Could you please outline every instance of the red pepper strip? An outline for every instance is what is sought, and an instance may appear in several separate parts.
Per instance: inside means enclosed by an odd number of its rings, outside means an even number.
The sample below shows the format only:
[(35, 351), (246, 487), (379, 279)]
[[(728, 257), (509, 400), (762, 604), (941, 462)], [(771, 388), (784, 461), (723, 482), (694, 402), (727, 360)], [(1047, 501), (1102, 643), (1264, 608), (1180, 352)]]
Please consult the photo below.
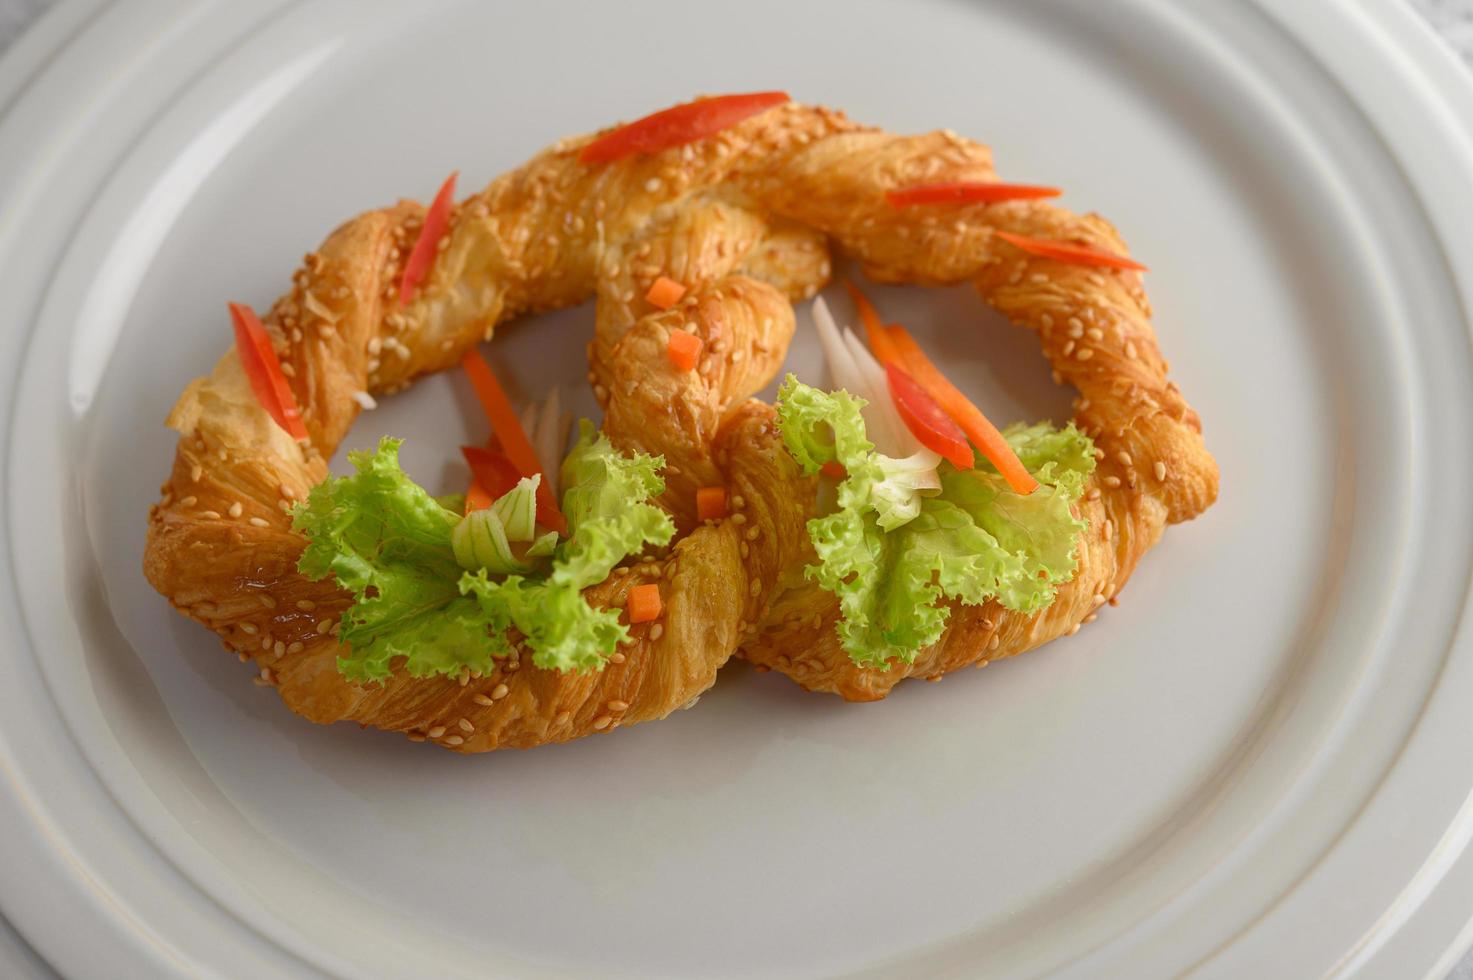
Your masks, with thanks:
[(294, 395), (282, 370), (268, 334), (252, 309), (242, 304), (229, 303), (235, 337), (237, 353), (255, 396), (275, 422), (296, 440), (307, 441), (309, 437)]
[(1022, 250), (1038, 256), (1072, 264), (1101, 266), (1142, 271), (1148, 271), (1147, 267), (1133, 259), (1087, 245), (1051, 239), (1032, 238), (997, 230), (996, 236)]
[(1059, 189), (1043, 186), (987, 182), (961, 181), (921, 185), (886, 191), (886, 198), (891, 207), (900, 208), (916, 205), (954, 203), (988, 203), (1057, 197), (1063, 192)]
[[(500, 440), (507, 456), (521, 475), (527, 477), (542, 473), (541, 463), (505, 393), (488, 364), (473, 346), (464, 355), (462, 364), (496, 435)], [(567, 531), (567, 524), (554, 499), (547, 479), (544, 473), (537, 492), (540, 524), (565, 535)]]
[(974, 455), (963, 431), (930, 395), (893, 361), (884, 365), (892, 398), (905, 424), (923, 445), (943, 456), (959, 469), (968, 470), (975, 467)]
[(961, 428), (976, 447), (998, 470), (1015, 493), (1029, 495), (1039, 484), (1021, 463), (1010, 445), (987, 417), (958, 390), (933, 364), (906, 330), (899, 326), (890, 326), (887, 332), (901, 355), (901, 362), (916, 380)]
[(607, 163), (638, 153), (649, 154), (709, 137), (745, 119), (790, 100), (786, 92), (771, 91), (710, 97), (670, 107), (614, 129), (584, 146), (578, 159), (584, 163)]
[(820, 470), (821, 474), (829, 478), (842, 480), (847, 477), (847, 472), (844, 466), (836, 460), (829, 460), (822, 464)]
[(415, 291), (428, 272), (437, 254), (439, 242), (447, 230), (458, 174), (456, 170), (445, 180), (427, 211), (418, 236), (405, 264), (399, 286), (399, 306), (406, 306), (412, 301)]
[(493, 501), (513, 489), (522, 477), (515, 465), (503, 453), (487, 448), (472, 446), (462, 446), (461, 452), (472, 472), (474, 481)]

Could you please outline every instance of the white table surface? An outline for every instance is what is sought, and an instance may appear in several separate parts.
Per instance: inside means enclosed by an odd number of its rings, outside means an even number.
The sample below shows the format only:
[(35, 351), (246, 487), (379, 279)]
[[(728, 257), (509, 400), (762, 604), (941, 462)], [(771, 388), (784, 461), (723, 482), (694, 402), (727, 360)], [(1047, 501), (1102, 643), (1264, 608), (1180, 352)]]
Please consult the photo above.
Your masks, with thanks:
[[(1408, 0), (1453, 47), (1473, 69), (1473, 0)], [(0, 975), (11, 980), (47, 980), (56, 976), (35, 954), (25, 941), (0, 917)], [(53, 0), (0, 0), (0, 53), (49, 7)], [(1473, 953), (1469, 953), (1450, 975), (1449, 980), (1473, 980)]]

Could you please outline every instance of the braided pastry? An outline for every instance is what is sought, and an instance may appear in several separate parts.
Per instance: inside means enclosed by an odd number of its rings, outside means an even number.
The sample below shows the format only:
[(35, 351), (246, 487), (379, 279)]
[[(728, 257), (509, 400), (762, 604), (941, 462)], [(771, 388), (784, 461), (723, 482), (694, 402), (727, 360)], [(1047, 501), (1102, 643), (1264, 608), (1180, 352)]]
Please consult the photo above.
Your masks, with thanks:
[[(591, 137), (564, 140), (453, 208), (437, 256), (414, 298), (401, 307), (396, 287), (426, 210), (411, 201), (361, 215), (338, 228), (295, 272), (292, 286), (263, 319), (310, 438), (299, 444), (276, 425), (254, 396), (235, 350), (186, 389), (167, 422), (181, 434), (172, 470), (151, 513), (144, 567), (148, 580), (181, 611), (211, 628), (298, 712), (316, 723), (350, 720), (469, 752), (561, 741), (664, 716), (699, 695), (734, 651), (807, 687), (861, 700), (881, 697), (905, 675), (928, 676), (1020, 652), (1072, 629), (1115, 593), (1165, 525), (1194, 517), (1216, 496), (1216, 469), (1200, 440), (1198, 419), (1166, 377), (1138, 277), (1035, 258), (994, 237), (997, 229), (1124, 249), (1108, 223), (1033, 201), (964, 206), (945, 212), (887, 207), (884, 191), (914, 182), (992, 180), (989, 151), (948, 131), (904, 138), (861, 127), (829, 109), (786, 103), (696, 142), (596, 165), (578, 158)], [(326, 464), (369, 395), (393, 394), (424, 373), (448, 367), (507, 319), (582, 302), (597, 297), (589, 376), (615, 447), (665, 455), (666, 506), (682, 535), (673, 548), (637, 561), (584, 592), (594, 608), (618, 607), (636, 584), (659, 580), (667, 598), (663, 623), (637, 627), (600, 672), (562, 673), (534, 667), (517, 647), (488, 674), (415, 678), (399, 670), (380, 683), (353, 683), (338, 673), (336, 625), (352, 598), (330, 580), (310, 581), (296, 570), (305, 541), (290, 529), (292, 506), (328, 476)], [(804, 526), (814, 509), (815, 489), (783, 447), (772, 408), (747, 398), (774, 378), (794, 330), (791, 300), (813, 295), (829, 279), (831, 243), (880, 281), (937, 285), (972, 281), (987, 302), (1038, 334), (1061, 379), (1078, 386), (1077, 418), (1105, 454), (1081, 507), (1091, 526), (1080, 545), (1079, 573), (1046, 610), (1027, 618), (989, 606), (956, 606), (943, 639), (910, 663), (879, 670), (854, 667), (835, 639), (833, 597), (794, 573), (812, 558)], [(684, 329), (705, 341), (697, 371), (677, 372), (664, 355), (670, 332)], [(699, 523), (692, 501), (696, 487), (726, 485), (734, 511), (725, 521)], [(643, 298), (657, 275), (687, 287), (682, 303), (662, 311)]]

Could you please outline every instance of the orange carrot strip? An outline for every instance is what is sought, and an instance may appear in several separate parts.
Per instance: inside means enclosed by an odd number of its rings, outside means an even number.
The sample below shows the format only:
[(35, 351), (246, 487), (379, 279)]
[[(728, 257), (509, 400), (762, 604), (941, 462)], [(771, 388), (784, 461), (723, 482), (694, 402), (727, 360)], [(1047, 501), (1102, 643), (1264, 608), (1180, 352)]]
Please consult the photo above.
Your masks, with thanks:
[(495, 498), (483, 488), (479, 481), (473, 478), (465, 495), (465, 513), (469, 514), (473, 511), (487, 508), (493, 503)]
[(958, 390), (933, 364), (905, 328), (891, 325), (886, 331), (899, 353), (902, 364), (912, 377), (957, 423), (969, 439), (998, 470), (1016, 493), (1027, 495), (1038, 487), (1038, 482), (1028, 472), (1004, 437), (979, 409)]
[(869, 347), (881, 364), (898, 363), (898, 354), (885, 331), (884, 326), (876, 310), (860, 289), (851, 280), (846, 280), (845, 284), (857, 308), (864, 326)]
[(629, 590), (626, 605), (630, 624), (647, 622), (657, 619), (662, 612), (662, 599), (657, 584), (650, 583), (635, 586)]
[(1032, 238), (997, 230), (993, 233), (999, 238), (1030, 254), (1072, 264), (1101, 266), (1142, 271), (1148, 271), (1147, 267), (1131, 258), (1087, 245), (1051, 239)]
[(428, 272), (438, 252), (438, 244), (448, 228), (450, 210), (453, 205), (455, 186), (458, 176), (458, 171), (451, 174), (442, 185), (426, 213), (417, 238), (403, 269), (399, 286), (399, 306), (406, 306), (412, 299), (415, 291)]
[(542, 474), (537, 493), (538, 501), (547, 517), (546, 526), (563, 534), (567, 534), (567, 524), (554, 499), (537, 455), (500, 383), (479, 351), (472, 347), (465, 352), (462, 363), (485, 413), (506, 454), (524, 477)]
[(728, 512), (726, 490), (723, 486), (699, 487), (696, 492), (697, 515), (699, 520), (720, 520), (726, 517)]
[(887, 191), (886, 198), (891, 207), (902, 208), (914, 205), (952, 203), (994, 203), (1016, 200), (1049, 198), (1059, 196), (1063, 191), (1053, 187), (1001, 183), (960, 181), (922, 185)]
[(658, 308), (663, 310), (668, 309), (680, 301), (686, 291), (685, 286), (671, 279), (661, 275), (651, 285), (645, 296), (646, 301)]
[(667, 346), (667, 355), (674, 366), (680, 371), (691, 371), (696, 367), (703, 345), (702, 339), (682, 329), (671, 330)]

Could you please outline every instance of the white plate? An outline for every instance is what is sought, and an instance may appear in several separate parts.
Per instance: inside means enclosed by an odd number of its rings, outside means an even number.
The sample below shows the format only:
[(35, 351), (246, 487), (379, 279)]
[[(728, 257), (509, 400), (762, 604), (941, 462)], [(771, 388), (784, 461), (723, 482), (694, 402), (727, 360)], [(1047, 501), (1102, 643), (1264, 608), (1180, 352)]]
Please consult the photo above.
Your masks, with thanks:
[[(1457, 951), (1473, 893), (1471, 774), (1473, 646), (1459, 622), (1468, 602), (1472, 473), (1473, 90), (1429, 37), (1395, 4), (1048, 3), (802, 4), (763, 0), (745, 4), (202, 4), (60, 9), (0, 67), (0, 354), (5, 502), (0, 625), (0, 910), (67, 975), (365, 976), (933, 974), (1066, 977), (1426, 975)], [(451, 168), (475, 186), (555, 139), (691, 95), (777, 86), (898, 131), (948, 126), (993, 143), (1003, 175), (1065, 186), (1067, 204), (1108, 214), (1148, 263), (1160, 337), (1223, 469), (1222, 501), (1198, 523), (1171, 530), (1102, 621), (1042, 652), (937, 685), (909, 683), (884, 703), (852, 707), (734, 664), (698, 709), (606, 739), (467, 760), (352, 727), (315, 728), (293, 717), (202, 629), (170, 612), (138, 573), (145, 517), (173, 448), (160, 420), (180, 389), (228, 344), (224, 300), (271, 301), (300, 255), (346, 215), (406, 194), (425, 198)], [(968, 294), (881, 290), (879, 302), (920, 329), (1003, 417), (1056, 414), (1063, 406), (1027, 336), (987, 317)], [(363, 420), (350, 446), (390, 430), (408, 436), (411, 469), (439, 481), (465, 414), (456, 380), (435, 377)], [(581, 379), (586, 308), (508, 330), (497, 350), (529, 388)]]

